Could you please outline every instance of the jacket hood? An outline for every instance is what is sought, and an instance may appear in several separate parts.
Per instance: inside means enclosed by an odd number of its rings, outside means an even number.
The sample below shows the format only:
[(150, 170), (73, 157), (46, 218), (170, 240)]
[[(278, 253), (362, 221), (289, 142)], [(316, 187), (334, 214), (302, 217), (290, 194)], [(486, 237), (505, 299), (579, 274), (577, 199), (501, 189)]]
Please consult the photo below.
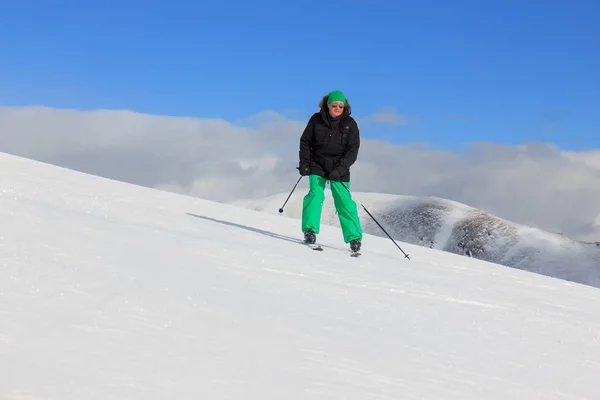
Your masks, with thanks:
[[(327, 101), (329, 96), (329, 92), (327, 94), (323, 96), (318, 105), (321, 110), (323, 110), (327, 111)], [(343, 115), (348, 116), (350, 115), (352, 111), (351, 109), (351, 105), (348, 99), (346, 97), (346, 107), (345, 107)]]

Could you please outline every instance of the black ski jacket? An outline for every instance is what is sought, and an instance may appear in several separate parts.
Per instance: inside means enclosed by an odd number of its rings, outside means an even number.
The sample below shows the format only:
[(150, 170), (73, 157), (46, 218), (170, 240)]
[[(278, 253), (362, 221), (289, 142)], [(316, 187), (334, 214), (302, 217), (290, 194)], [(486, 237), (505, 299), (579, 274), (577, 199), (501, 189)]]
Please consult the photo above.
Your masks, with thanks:
[(311, 116), (300, 139), (299, 162), (300, 171), (308, 166), (310, 173), (328, 178), (335, 169), (339, 174), (339, 181), (350, 182), (350, 168), (356, 161), (360, 145), (360, 138), (358, 124), (350, 115), (352, 107), (348, 104), (340, 118), (338, 123), (332, 123), (326, 103), (327, 96), (320, 102), (321, 110)]

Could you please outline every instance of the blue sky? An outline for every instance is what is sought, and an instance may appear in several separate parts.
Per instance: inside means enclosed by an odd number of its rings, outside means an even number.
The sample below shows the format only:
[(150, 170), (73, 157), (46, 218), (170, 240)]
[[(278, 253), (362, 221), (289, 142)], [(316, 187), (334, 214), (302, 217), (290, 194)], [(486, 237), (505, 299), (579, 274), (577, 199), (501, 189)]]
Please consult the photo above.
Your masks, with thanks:
[(223, 118), (234, 122), (266, 110), (277, 111), (288, 117), (303, 120), (316, 110), (316, 104), (325, 91), (342, 89), (353, 104), (353, 115), (359, 119), (392, 107), (409, 120), (405, 125), (363, 124), (362, 136), (383, 138), (398, 143), (427, 142), (435, 148), (460, 149), (470, 142), (488, 141), (504, 144), (518, 144), (533, 140), (553, 143), (565, 149), (582, 150), (600, 146), (600, 1), (518, 0), (492, 1), (441, 0), (397, 1), (370, 0), (269, 2), (265, 1), (84, 1), (23, 0), (3, 4), (0, 19), (0, 106), (41, 105), (82, 109), (125, 109), (154, 114)]

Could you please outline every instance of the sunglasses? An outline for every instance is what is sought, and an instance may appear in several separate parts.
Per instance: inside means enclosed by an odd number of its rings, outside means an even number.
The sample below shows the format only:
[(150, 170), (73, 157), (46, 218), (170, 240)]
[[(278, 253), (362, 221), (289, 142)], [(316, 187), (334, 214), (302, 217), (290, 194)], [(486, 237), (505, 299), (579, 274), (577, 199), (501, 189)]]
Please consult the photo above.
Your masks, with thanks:
[(332, 103), (329, 105), (333, 108), (337, 108), (335, 107), (343, 109), (345, 106), (344, 104), (336, 103)]

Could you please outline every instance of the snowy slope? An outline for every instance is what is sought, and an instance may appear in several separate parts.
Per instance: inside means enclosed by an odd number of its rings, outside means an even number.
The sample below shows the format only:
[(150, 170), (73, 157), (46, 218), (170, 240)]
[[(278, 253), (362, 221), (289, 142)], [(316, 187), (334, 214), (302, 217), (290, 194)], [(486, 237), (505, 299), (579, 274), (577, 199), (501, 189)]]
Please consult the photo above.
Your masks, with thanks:
[(413, 260), (406, 260), (388, 239), (366, 235), (363, 258), (350, 258), (336, 227), (325, 227), (320, 237), (327, 249), (318, 253), (298, 244), (298, 220), (107, 180), (0, 153), (0, 398), (13, 400), (74, 399), (446, 399), (600, 399), (600, 290), (586, 286), (413, 245), (402, 244)]
[[(394, 238), (401, 241), (463, 255), (469, 254), (474, 258), (592, 286), (600, 287), (600, 246), (593, 243), (585, 243), (573, 240), (564, 236), (505, 220), (485, 212), (454, 201), (432, 197), (424, 197), (375, 193), (354, 193), (355, 200), (365, 206)], [(268, 198), (236, 201), (232, 204), (276, 214), (289, 194), (279, 194)], [(301, 218), (302, 201), (307, 189), (297, 189), (285, 207), (284, 215), (294, 218)], [(340, 227), (328, 187), (322, 218), (324, 224)], [(364, 232), (380, 236), (386, 235), (358, 204)]]

